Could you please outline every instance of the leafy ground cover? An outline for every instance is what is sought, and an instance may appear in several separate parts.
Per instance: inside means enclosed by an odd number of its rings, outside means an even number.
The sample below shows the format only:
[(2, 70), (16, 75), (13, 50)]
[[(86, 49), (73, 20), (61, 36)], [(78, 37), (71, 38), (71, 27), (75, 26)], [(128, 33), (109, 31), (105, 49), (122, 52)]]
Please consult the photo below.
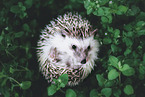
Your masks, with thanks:
[[(145, 27), (145, 4), (144, 0), (67, 0), (44, 0), (46, 1), (38, 0), (2, 0), (0, 4), (0, 96), (5, 97), (46, 97), (48, 96), (57, 97), (60, 95), (68, 97), (144, 97), (145, 93)], [(73, 87), (69, 87), (65, 86), (68, 80), (66, 74), (55, 80), (56, 84), (48, 84), (46, 80), (42, 76), (39, 71), (38, 66), (36, 55), (36, 45), (39, 38), (40, 31), (51, 20), (59, 15), (69, 11), (73, 12), (77, 12), (88, 19), (94, 27), (99, 29), (98, 34), (100, 36), (95, 38), (99, 40), (101, 47), (100, 45), (99, 59), (96, 63), (97, 65), (90, 75), (80, 85)]]

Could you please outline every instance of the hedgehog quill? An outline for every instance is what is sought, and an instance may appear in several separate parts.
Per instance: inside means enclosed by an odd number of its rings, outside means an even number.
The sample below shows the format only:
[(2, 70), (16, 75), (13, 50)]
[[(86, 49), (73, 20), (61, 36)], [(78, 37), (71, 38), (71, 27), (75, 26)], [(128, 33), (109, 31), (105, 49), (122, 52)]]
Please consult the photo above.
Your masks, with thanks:
[(55, 20), (50, 22), (50, 24), (46, 25), (45, 29), (41, 31), (40, 40), (38, 41), (37, 48), (37, 53), (39, 64), (40, 70), (45, 77), (45, 79), (49, 82), (53, 82), (54, 77), (56, 79), (63, 74), (68, 74), (69, 79), (68, 80), (68, 86), (73, 86), (77, 85), (82, 81), (90, 74), (93, 69), (95, 64), (94, 60), (98, 59), (97, 54), (99, 50), (99, 45), (98, 40), (94, 39), (95, 33), (97, 29), (93, 30), (92, 27), (88, 21), (88, 20), (82, 18), (81, 15), (77, 14), (68, 13), (58, 17)]

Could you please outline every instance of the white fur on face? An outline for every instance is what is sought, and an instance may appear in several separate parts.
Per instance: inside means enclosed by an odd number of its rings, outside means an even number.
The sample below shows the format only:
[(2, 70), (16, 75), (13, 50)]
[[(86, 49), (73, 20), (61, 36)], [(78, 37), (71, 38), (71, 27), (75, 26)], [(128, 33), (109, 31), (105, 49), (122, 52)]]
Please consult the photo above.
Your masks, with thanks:
[[(82, 66), (88, 73), (90, 73), (94, 66), (94, 60), (98, 59), (97, 58), (97, 54), (99, 45), (97, 41), (98, 40), (94, 40), (93, 36), (86, 38), (82, 39), (78, 39), (67, 36), (67, 34), (64, 38), (60, 33), (55, 33), (55, 34), (49, 37), (47, 41), (46, 39), (44, 42), (45, 45), (39, 48), (43, 50), (43, 53), (40, 55), (40, 64), (42, 60), (41, 59), (45, 59), (44, 60), (42, 63), (42, 64), (44, 63), (46, 59), (48, 59), (55, 65), (67, 68), (74, 68), (74, 69), (78, 68)], [(52, 48), (56, 48), (56, 49), (59, 53), (58, 58), (60, 61), (56, 63), (53, 63), (53, 59), (50, 57), (50, 53), (52, 49)], [(86, 59), (86, 62), (87, 63), (83, 64), (80, 62), (84, 59)], [(72, 45), (75, 45), (76, 47), (75, 51), (72, 47)], [(89, 45), (90, 47), (89, 51), (88, 49), (87, 51)]]

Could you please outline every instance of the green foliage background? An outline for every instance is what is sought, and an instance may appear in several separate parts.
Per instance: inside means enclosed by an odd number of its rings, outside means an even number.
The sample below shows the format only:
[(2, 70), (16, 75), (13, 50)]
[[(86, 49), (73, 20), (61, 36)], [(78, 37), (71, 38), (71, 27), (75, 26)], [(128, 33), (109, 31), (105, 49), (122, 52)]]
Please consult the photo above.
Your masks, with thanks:
[[(51, 94), (54, 97), (60, 97), (59, 95), (70, 97), (144, 97), (145, 93), (145, 27), (145, 4), (144, 0), (1, 0), (0, 7), (0, 97), (46, 97)], [(47, 82), (40, 73), (38, 68), (38, 64), (36, 56), (36, 45), (39, 38), (40, 31), (44, 28), (44, 26), (59, 15), (61, 15), (69, 11), (73, 12), (77, 12), (89, 20), (94, 27), (99, 29), (98, 33), (99, 37), (97, 37), (101, 45), (99, 55), (99, 60), (96, 62), (97, 66), (88, 77), (80, 85), (73, 87), (69, 87), (65, 86), (67, 81), (67, 75), (63, 75), (57, 80), (54, 81), (57, 82), (57, 86), (48, 84)]]

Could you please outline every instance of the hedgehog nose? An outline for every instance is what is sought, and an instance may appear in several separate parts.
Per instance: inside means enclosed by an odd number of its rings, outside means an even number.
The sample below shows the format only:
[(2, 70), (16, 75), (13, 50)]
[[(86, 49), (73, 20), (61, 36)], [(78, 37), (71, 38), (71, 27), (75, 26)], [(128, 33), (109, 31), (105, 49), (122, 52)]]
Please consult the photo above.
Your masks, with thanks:
[(81, 64), (85, 64), (86, 63), (86, 59), (83, 59), (81, 62)]

